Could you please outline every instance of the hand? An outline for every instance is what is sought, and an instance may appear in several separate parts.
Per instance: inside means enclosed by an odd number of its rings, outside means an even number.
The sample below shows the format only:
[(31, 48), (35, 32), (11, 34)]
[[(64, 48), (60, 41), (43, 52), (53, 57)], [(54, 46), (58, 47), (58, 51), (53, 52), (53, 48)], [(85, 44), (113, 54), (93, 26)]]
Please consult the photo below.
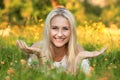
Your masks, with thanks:
[(107, 49), (106, 47), (104, 48), (103, 48), (99, 51), (91, 51), (93, 52), (88, 51), (84, 51), (80, 52), (77, 56), (79, 59), (90, 58), (97, 56), (99, 56), (99, 55), (104, 53)]
[(28, 47), (25, 42), (21, 40), (17, 40), (16, 45), (24, 52), (31, 54), (35, 52), (40, 52), (40, 49), (35, 47)]
[(105, 52), (107, 49), (106, 47), (105, 47), (101, 49), (100, 52), (101, 54)]

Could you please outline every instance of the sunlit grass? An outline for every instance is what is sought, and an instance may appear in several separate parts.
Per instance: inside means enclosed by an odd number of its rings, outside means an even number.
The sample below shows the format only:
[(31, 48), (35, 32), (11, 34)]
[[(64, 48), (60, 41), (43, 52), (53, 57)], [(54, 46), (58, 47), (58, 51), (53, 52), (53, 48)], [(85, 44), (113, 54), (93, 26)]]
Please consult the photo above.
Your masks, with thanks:
[[(120, 63), (119, 58), (120, 54), (120, 30), (118, 29), (113, 29), (104, 27), (106, 26), (101, 22), (97, 22), (99, 23), (93, 23), (88, 25), (88, 23), (85, 23), (83, 26), (79, 25), (77, 28), (78, 43), (82, 45), (83, 46), (85, 50), (89, 50), (91, 51), (95, 50), (99, 50), (103, 47), (108, 47), (107, 51), (104, 54), (94, 58), (89, 59), (91, 64), (91, 74), (86, 75), (80, 71), (78, 75), (74, 76), (70, 74), (67, 74), (63, 72), (59, 73), (54, 69), (47, 71), (45, 71), (41, 69), (36, 69), (32, 68), (29, 66), (27, 66), (27, 60), (26, 62), (27, 57), (24, 53), (19, 50), (16, 45), (16, 40), (19, 39), (26, 41), (29, 46), (34, 42), (38, 41), (42, 39), (43, 24), (39, 25), (25, 26), (18, 27), (20, 26), (10, 26), (5, 28), (1, 28), (0, 33), (0, 79), (5, 80), (62, 80), (60, 79), (67, 80), (119, 80), (120, 70)], [(7, 33), (6, 31), (8, 29), (10, 30)], [(5, 31), (7, 34), (8, 35), (5, 35)], [(4, 36), (3, 34), (4, 32)]]

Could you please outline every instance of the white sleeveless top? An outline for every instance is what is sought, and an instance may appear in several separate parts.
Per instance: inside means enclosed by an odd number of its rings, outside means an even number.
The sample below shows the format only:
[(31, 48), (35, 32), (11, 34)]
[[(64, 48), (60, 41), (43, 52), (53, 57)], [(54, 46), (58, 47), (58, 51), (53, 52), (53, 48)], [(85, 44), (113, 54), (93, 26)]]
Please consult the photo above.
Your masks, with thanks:
[[(65, 70), (67, 69), (68, 65), (67, 64), (67, 60), (65, 55), (62, 60), (58, 62), (55, 61), (53, 64), (55, 67), (59, 69), (62, 68)], [(83, 59), (81, 63), (80, 69), (81, 68), (82, 69), (84, 73), (89, 73), (90, 71), (90, 67), (89, 60), (87, 59)]]
[(66, 56), (64, 56), (61, 61), (57, 62), (58, 61), (53, 62), (53, 66), (55, 66), (57, 68), (61, 68), (61, 67), (65, 69), (67, 69), (67, 63)]
[[(54, 61), (56, 62), (53, 62), (53, 66), (57, 68), (57, 69), (64, 68), (62, 69), (66, 70), (68, 66), (67, 63), (67, 59), (65, 55), (62, 60), (58, 62)], [(83, 71), (83, 72), (87, 73), (90, 72), (90, 67), (89, 60), (88, 59), (84, 59), (83, 61), (82, 59), (81, 65), (82, 66), (80, 66)], [(34, 61), (39, 63), (39, 59), (38, 61), (37, 57), (33, 58), (35, 56), (30, 56), (28, 60), (28, 65), (31, 65), (31, 62)]]

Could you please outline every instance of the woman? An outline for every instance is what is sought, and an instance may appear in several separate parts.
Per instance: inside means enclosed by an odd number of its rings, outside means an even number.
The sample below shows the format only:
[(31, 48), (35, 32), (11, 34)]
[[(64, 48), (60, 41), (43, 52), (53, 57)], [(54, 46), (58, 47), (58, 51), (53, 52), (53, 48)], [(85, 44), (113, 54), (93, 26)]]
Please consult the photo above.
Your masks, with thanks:
[(57, 67), (58, 68), (62, 67), (68, 72), (76, 73), (77, 69), (79, 69), (79, 65), (81, 64), (81, 66), (84, 72), (87, 73), (90, 71), (89, 68), (89, 62), (87, 58), (89, 58), (97, 56), (104, 52), (107, 49), (105, 48), (104, 48), (100, 51), (96, 51), (92, 52), (84, 51), (82, 47), (81, 46), (77, 44), (76, 31), (75, 27), (76, 29), (75, 21), (74, 17), (71, 12), (64, 8), (55, 8), (57, 9), (53, 9), (48, 15), (46, 19), (44, 31), (43, 38), (43, 40), (39, 42), (35, 43), (30, 47), (27, 46), (26, 43), (20, 40), (19, 39), (16, 43), (19, 48), (23, 51), (29, 54), (30, 54), (29, 62), (31, 62), (31, 58), (36, 55), (38, 56), (35, 58), (40, 58), (43, 60), (39, 63), (42, 64), (43, 64), (47, 61), (49, 61), (51, 62), (51, 66)]

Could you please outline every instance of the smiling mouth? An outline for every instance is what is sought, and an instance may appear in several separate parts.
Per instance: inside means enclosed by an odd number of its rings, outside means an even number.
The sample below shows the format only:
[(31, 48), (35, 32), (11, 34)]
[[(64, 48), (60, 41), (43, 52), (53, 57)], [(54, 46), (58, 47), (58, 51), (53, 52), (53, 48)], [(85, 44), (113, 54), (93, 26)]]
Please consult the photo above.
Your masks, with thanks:
[(56, 41), (61, 42), (65, 39), (56, 39)]

